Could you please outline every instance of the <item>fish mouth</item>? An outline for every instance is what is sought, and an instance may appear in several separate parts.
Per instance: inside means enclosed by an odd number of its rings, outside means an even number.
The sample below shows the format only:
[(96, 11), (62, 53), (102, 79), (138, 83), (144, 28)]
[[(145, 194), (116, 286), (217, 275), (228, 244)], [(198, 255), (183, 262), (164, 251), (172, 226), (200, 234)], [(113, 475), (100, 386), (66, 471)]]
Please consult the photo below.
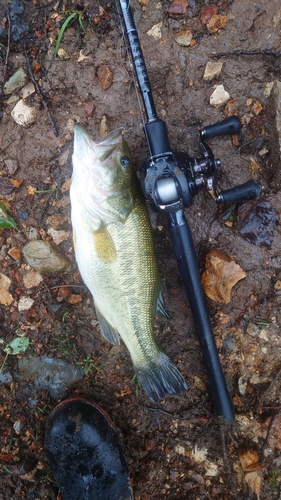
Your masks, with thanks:
[(89, 134), (83, 125), (79, 123), (74, 125), (74, 153), (75, 151), (79, 152), (79, 156), (83, 156), (89, 153), (89, 147), (94, 153), (97, 159), (101, 161), (105, 161), (115, 150), (120, 144), (122, 140), (123, 136), (123, 129), (119, 128), (111, 132), (102, 140), (98, 142), (93, 141)]

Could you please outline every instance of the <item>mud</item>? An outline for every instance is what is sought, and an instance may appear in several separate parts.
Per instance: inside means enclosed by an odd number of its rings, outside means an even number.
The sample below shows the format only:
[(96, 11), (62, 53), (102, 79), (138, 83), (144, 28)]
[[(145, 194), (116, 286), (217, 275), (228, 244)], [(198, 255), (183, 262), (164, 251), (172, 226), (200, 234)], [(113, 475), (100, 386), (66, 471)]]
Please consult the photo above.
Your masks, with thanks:
[[(51, 240), (47, 218), (52, 215), (70, 216), (69, 188), (74, 121), (80, 121), (98, 139), (103, 114), (107, 116), (110, 128), (124, 127), (137, 171), (149, 154), (143, 129), (145, 118), (141, 101), (135, 89), (134, 75), (116, 6), (113, 2), (91, 2), (84, 14), (85, 35), (76, 18), (66, 30), (61, 43), (68, 58), (52, 60), (58, 31), (67, 15), (62, 10), (84, 9), (81, 4), (34, 0), (22, 2), (25, 10), (14, 15), (24, 17), (25, 34), (12, 35), (8, 59), (3, 49), (0, 64), (2, 86), (20, 66), (37, 81), (49, 111), (35, 92), (24, 101), (37, 111), (36, 122), (29, 127), (19, 126), (10, 115), (16, 103), (9, 103), (9, 96), (1, 95), (0, 148), (0, 179), (23, 179), (22, 184), (0, 194), (19, 229), (3, 229), (0, 234), (0, 272), (10, 278), (13, 303), (8, 306), (0, 305), (0, 336), (4, 344), (25, 333), (30, 339), (29, 355), (58, 358), (84, 367), (85, 377), (67, 395), (84, 395), (101, 404), (112, 418), (123, 440), (136, 500), (157, 499), (210, 499), (280, 498), (281, 463), (280, 414), (281, 230), (277, 225), (270, 248), (251, 244), (240, 235), (237, 220), (227, 221), (220, 219), (217, 204), (203, 189), (186, 212), (193, 236), (201, 272), (206, 255), (213, 247), (234, 258), (248, 275), (232, 289), (231, 301), (228, 305), (206, 300), (223, 368), (236, 414), (234, 426), (223, 426), (214, 415), (206, 376), (189, 306), (173, 253), (165, 214), (159, 214), (155, 226), (156, 251), (170, 320), (156, 317), (155, 332), (159, 345), (176, 363), (188, 383), (189, 391), (177, 397), (169, 397), (157, 404), (151, 404), (136, 382), (128, 354), (123, 346), (114, 348), (101, 338), (90, 295), (79, 278), (71, 236), (59, 245), (72, 264), (72, 272), (59, 277), (47, 276), (36, 286), (26, 289), (24, 278), (30, 271), (21, 251), (33, 232), (38, 239)], [(215, 84), (224, 84), (236, 113), (244, 123), (238, 145), (234, 146), (230, 137), (213, 138), (208, 141), (216, 157), (220, 158), (219, 189), (226, 189), (253, 178), (261, 180), (264, 196), (280, 215), (280, 154), (275, 113), (275, 92), (265, 93), (268, 84), (280, 79), (280, 5), (278, 0), (217, 2), (218, 13), (227, 16), (227, 25), (216, 34), (210, 34), (199, 18), (204, 1), (199, 1), (183, 15), (168, 15), (169, 2), (151, 1), (134, 4), (139, 34), (159, 116), (166, 121), (172, 150), (198, 156), (198, 131), (226, 117), (225, 107), (214, 108), (209, 102)], [(17, 357), (9, 355), (4, 369), (11, 374), (1, 386), (1, 490), (0, 499), (55, 499), (58, 492), (46, 465), (43, 448), (45, 419), (57, 401), (28, 379), (20, 381), (16, 376), (19, 371)], [(223, 63), (221, 74), (210, 83), (203, 80), (205, 65), (219, 53), (227, 53), (217, 59)], [(258, 458), (250, 468), (258, 479), (254, 484), (239, 457), (251, 449)], [(105, 92), (97, 72), (105, 64), (113, 74), (113, 84)], [(194, 46), (179, 46), (175, 40), (176, 33), (192, 30)], [(18, 299), (26, 294), (35, 300), (31, 309), (19, 312)], [(156, 40), (146, 32), (161, 21), (161, 38)], [(1, 30), (0, 42), (7, 47), (6, 31)], [(1, 9), (2, 19), (9, 2), (3, 2)], [(17, 168), (9, 174), (10, 161)], [(56, 305), (63, 309), (56, 317)], [(96, 7), (102, 4), (106, 14)], [(257, 166), (253, 171), (252, 157)]]

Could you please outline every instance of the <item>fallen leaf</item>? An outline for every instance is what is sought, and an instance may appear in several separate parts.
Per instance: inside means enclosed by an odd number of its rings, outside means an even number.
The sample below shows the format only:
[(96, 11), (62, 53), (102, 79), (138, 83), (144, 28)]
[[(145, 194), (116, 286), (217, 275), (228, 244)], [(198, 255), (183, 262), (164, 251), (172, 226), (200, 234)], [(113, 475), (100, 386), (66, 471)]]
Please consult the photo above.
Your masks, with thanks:
[(9, 343), (6, 346), (3, 350), (8, 354), (11, 355), (9, 354), (15, 355), (25, 353), (28, 348), (30, 342), (28, 337), (18, 337), (14, 339)]
[(251, 111), (255, 116), (259, 115), (263, 108), (262, 104), (258, 101), (256, 101), (253, 105), (251, 109)]
[(80, 295), (71, 294), (69, 298), (67, 300), (68, 303), (72, 304), (76, 304), (82, 301), (82, 296)]
[(0, 228), (16, 228), (16, 224), (13, 219), (9, 216), (6, 210), (6, 208), (4, 204), (0, 202)]
[(278, 212), (275, 208), (269, 201), (262, 198), (258, 198), (260, 199), (244, 203), (238, 207), (238, 229), (243, 238), (252, 243), (258, 246), (266, 246), (270, 249), (274, 236), (274, 232), (279, 222), (279, 216)]
[(206, 257), (206, 265), (205, 270), (202, 275), (202, 282), (206, 295), (211, 299), (218, 302), (228, 304), (231, 299), (231, 290), (238, 281), (246, 277), (247, 274), (242, 269), (232, 258), (215, 249), (209, 252)]
[[(242, 467), (243, 471), (246, 472), (252, 471), (259, 467), (259, 458), (258, 454), (255, 450), (249, 449), (247, 451), (241, 450), (238, 451), (238, 457)], [(255, 467), (253, 470), (253, 466)]]
[(15, 188), (17, 188), (22, 184), (23, 180), (24, 179), (19, 178), (17, 179), (10, 179), (10, 181)]

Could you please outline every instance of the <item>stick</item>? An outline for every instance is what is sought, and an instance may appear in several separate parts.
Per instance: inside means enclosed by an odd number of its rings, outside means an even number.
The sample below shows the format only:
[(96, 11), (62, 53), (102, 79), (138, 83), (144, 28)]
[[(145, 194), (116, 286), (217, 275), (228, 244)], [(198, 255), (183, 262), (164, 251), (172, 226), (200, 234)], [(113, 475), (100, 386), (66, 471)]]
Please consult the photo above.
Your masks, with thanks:
[(32, 68), (30, 63), (30, 59), (27, 53), (26, 48), (24, 48), (24, 51), (26, 59), (26, 65), (29, 76), (35, 88), (36, 92), (39, 97), (46, 112), (50, 123), (52, 127), (54, 135), (57, 136), (58, 132), (54, 122), (49, 111), (47, 103), (45, 98), (39, 86), (37, 81), (35, 80)]

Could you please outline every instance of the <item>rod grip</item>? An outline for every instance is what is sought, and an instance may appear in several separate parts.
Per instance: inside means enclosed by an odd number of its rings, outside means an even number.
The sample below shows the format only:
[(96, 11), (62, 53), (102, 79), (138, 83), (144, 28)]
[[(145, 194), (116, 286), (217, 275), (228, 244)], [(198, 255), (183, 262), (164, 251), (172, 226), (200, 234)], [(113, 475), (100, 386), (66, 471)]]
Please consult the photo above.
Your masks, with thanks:
[(221, 416), (231, 424), (234, 420), (234, 413), (232, 404), (220, 362), (210, 320), (208, 313), (200, 277), (192, 235), (187, 221), (184, 215), (183, 209), (176, 212), (168, 212), (170, 224), (170, 234), (181, 275), (188, 297), (205, 365), (209, 383), (210, 392), (215, 411), (218, 416)]

